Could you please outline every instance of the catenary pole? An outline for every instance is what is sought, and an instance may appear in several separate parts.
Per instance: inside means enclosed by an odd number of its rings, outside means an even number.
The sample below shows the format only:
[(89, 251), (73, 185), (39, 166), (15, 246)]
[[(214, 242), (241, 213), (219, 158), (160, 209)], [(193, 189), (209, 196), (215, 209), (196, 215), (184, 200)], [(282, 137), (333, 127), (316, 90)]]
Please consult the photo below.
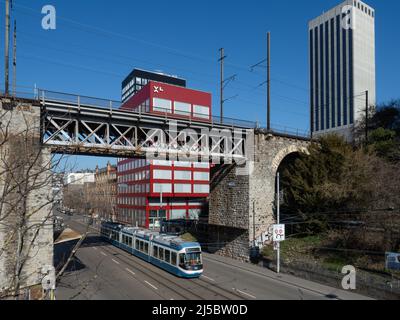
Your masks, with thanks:
[[(277, 223), (279, 226), (280, 222), (280, 174), (278, 171), (277, 176), (277, 201)], [(279, 275), (280, 271), (280, 243), (278, 240), (277, 245), (277, 272)]]
[(9, 48), (10, 42), (9, 44), (10, 36), (10, 2), (11, 1), (7, 0), (5, 2), (5, 95), (7, 96), (9, 93)]

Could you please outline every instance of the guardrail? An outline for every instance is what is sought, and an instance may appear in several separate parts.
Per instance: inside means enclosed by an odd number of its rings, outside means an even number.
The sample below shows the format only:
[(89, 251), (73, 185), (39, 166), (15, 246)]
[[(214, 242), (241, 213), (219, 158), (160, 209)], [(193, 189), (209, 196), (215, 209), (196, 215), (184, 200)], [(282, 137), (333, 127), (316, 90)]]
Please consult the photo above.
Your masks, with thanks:
[[(17, 97), (43, 101), (43, 102), (50, 101), (62, 104), (69, 103), (79, 106), (86, 106), (107, 109), (111, 111), (114, 110), (121, 110), (122, 102), (117, 100), (105, 99), (81, 95), (72, 94), (42, 89), (37, 89), (32, 92), (17, 92)], [(224, 117), (212, 116), (209, 118), (204, 118), (204, 114), (199, 114), (186, 112), (172, 113), (165, 109), (158, 108), (156, 114), (166, 118), (171, 118), (171, 116), (175, 118), (203, 122), (208, 122), (233, 127), (237, 127), (249, 129), (265, 129), (256, 122), (245, 120)], [(309, 139), (311, 135), (309, 131), (289, 127), (285, 126), (273, 125), (270, 133), (292, 136), (304, 139)], [(143, 114), (148, 112), (145, 107), (134, 110), (124, 110), (124, 111), (136, 114)]]

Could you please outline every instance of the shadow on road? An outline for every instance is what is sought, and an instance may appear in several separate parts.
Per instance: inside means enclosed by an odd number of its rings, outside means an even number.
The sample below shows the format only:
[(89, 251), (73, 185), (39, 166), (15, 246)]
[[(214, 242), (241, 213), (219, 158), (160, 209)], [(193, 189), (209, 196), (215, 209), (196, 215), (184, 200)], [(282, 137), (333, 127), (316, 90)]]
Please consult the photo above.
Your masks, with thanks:
[[(65, 242), (54, 245), (54, 265), (56, 269), (56, 272), (60, 271), (67, 261), (72, 251), (78, 242), (80, 240), (73, 240), (71, 241)], [(82, 244), (80, 248), (86, 248), (104, 246), (108, 246), (109, 244), (103, 241), (100, 236), (88, 236)], [(79, 258), (75, 256), (68, 265), (65, 271), (67, 273), (73, 272), (80, 271), (86, 268), (86, 267)]]

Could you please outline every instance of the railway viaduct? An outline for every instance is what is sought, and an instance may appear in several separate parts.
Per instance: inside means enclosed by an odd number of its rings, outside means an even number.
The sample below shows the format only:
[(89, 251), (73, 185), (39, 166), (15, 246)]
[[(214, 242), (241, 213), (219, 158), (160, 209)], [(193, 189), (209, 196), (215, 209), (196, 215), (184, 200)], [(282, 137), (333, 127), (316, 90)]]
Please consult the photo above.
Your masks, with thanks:
[[(248, 261), (250, 257), (250, 251), (252, 247), (261, 245), (270, 240), (270, 228), (276, 221), (275, 210), (276, 178), (279, 167), (285, 158), (300, 153), (306, 153), (310, 143), (310, 139), (268, 132), (264, 130), (255, 130), (254, 157), (249, 169), (232, 166), (213, 190), (210, 197), (209, 229), (207, 233), (212, 236), (207, 241), (212, 244), (209, 248), (217, 254), (241, 260)], [(249, 174), (242, 174), (244, 169)]]
[[(144, 143), (152, 137), (147, 129), (161, 127), (166, 118), (152, 116), (124, 114), (115, 109), (92, 107), (99, 102), (92, 102), (90, 107), (82, 104), (80, 98), (73, 103), (69, 98), (67, 102), (23, 99), (12, 100), (2, 97), (0, 104), (0, 159), (0, 193), (2, 208), (0, 214), (0, 293), (13, 286), (12, 280), (17, 280), (9, 274), (16, 274), (21, 288), (35, 288), (40, 291), (40, 284), (47, 271), (42, 266), (53, 266), (53, 226), (51, 218), (51, 208), (48, 197), (51, 193), (50, 173), (51, 153), (60, 152), (125, 157), (129, 155), (142, 156), (146, 147)], [(306, 151), (309, 141), (305, 138), (268, 132), (258, 129), (245, 129), (252, 140), (250, 154), (246, 167), (227, 165), (214, 184), (210, 198), (209, 226), (207, 243), (218, 243), (217, 248), (208, 247), (218, 254), (248, 261), (250, 249), (256, 241), (263, 242), (270, 226), (274, 223), (275, 178), (279, 165), (290, 154)], [(21, 195), (15, 187), (22, 182), (27, 182), (27, 168), (21, 167), (24, 161), (31, 165), (33, 174), (38, 185), (24, 195), (23, 207), (17, 205), (11, 208), (6, 205), (17, 203)], [(198, 131), (201, 126), (187, 122), (180, 122), (176, 128), (191, 128)], [(24, 136), (21, 143), (8, 137), (18, 137), (29, 132), (29, 137)], [(15, 164), (17, 169), (11, 174), (7, 172), (9, 164)], [(15, 265), (16, 253), (23, 258), (23, 263)], [(238, 138), (235, 149), (242, 146), (244, 139)], [(18, 238), (18, 231), (24, 230), (23, 243)], [(21, 151), (26, 151), (32, 155), (38, 155), (31, 160)], [(25, 227), (21, 229), (21, 213), (25, 214), (23, 220)], [(76, 142), (74, 148), (69, 147)], [(32, 290), (28, 294), (35, 294)]]

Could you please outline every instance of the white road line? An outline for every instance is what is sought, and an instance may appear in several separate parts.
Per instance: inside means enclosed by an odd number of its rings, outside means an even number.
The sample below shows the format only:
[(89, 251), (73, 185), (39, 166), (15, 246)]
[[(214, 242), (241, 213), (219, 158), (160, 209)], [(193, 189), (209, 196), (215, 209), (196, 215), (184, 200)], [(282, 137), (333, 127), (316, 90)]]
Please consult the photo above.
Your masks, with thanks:
[(92, 248), (97, 251), (98, 249), (95, 247)]
[(119, 262), (113, 259), (111, 260), (118, 265), (121, 264)]
[(107, 254), (105, 254), (105, 253), (101, 251), (101, 253), (103, 256), (107, 256)]
[(130, 274), (135, 275), (135, 273), (127, 268), (125, 270), (130, 273)]
[(258, 298), (252, 295), (242, 291), (238, 289), (233, 288), (233, 290), (238, 292), (249, 297), (253, 299), (257, 299)]
[(213, 282), (215, 282), (215, 280), (211, 278), (204, 275), (202, 275), (202, 277), (207, 279)]
[(159, 289), (147, 281), (143, 281), (146, 283), (154, 289), (157, 290)]

